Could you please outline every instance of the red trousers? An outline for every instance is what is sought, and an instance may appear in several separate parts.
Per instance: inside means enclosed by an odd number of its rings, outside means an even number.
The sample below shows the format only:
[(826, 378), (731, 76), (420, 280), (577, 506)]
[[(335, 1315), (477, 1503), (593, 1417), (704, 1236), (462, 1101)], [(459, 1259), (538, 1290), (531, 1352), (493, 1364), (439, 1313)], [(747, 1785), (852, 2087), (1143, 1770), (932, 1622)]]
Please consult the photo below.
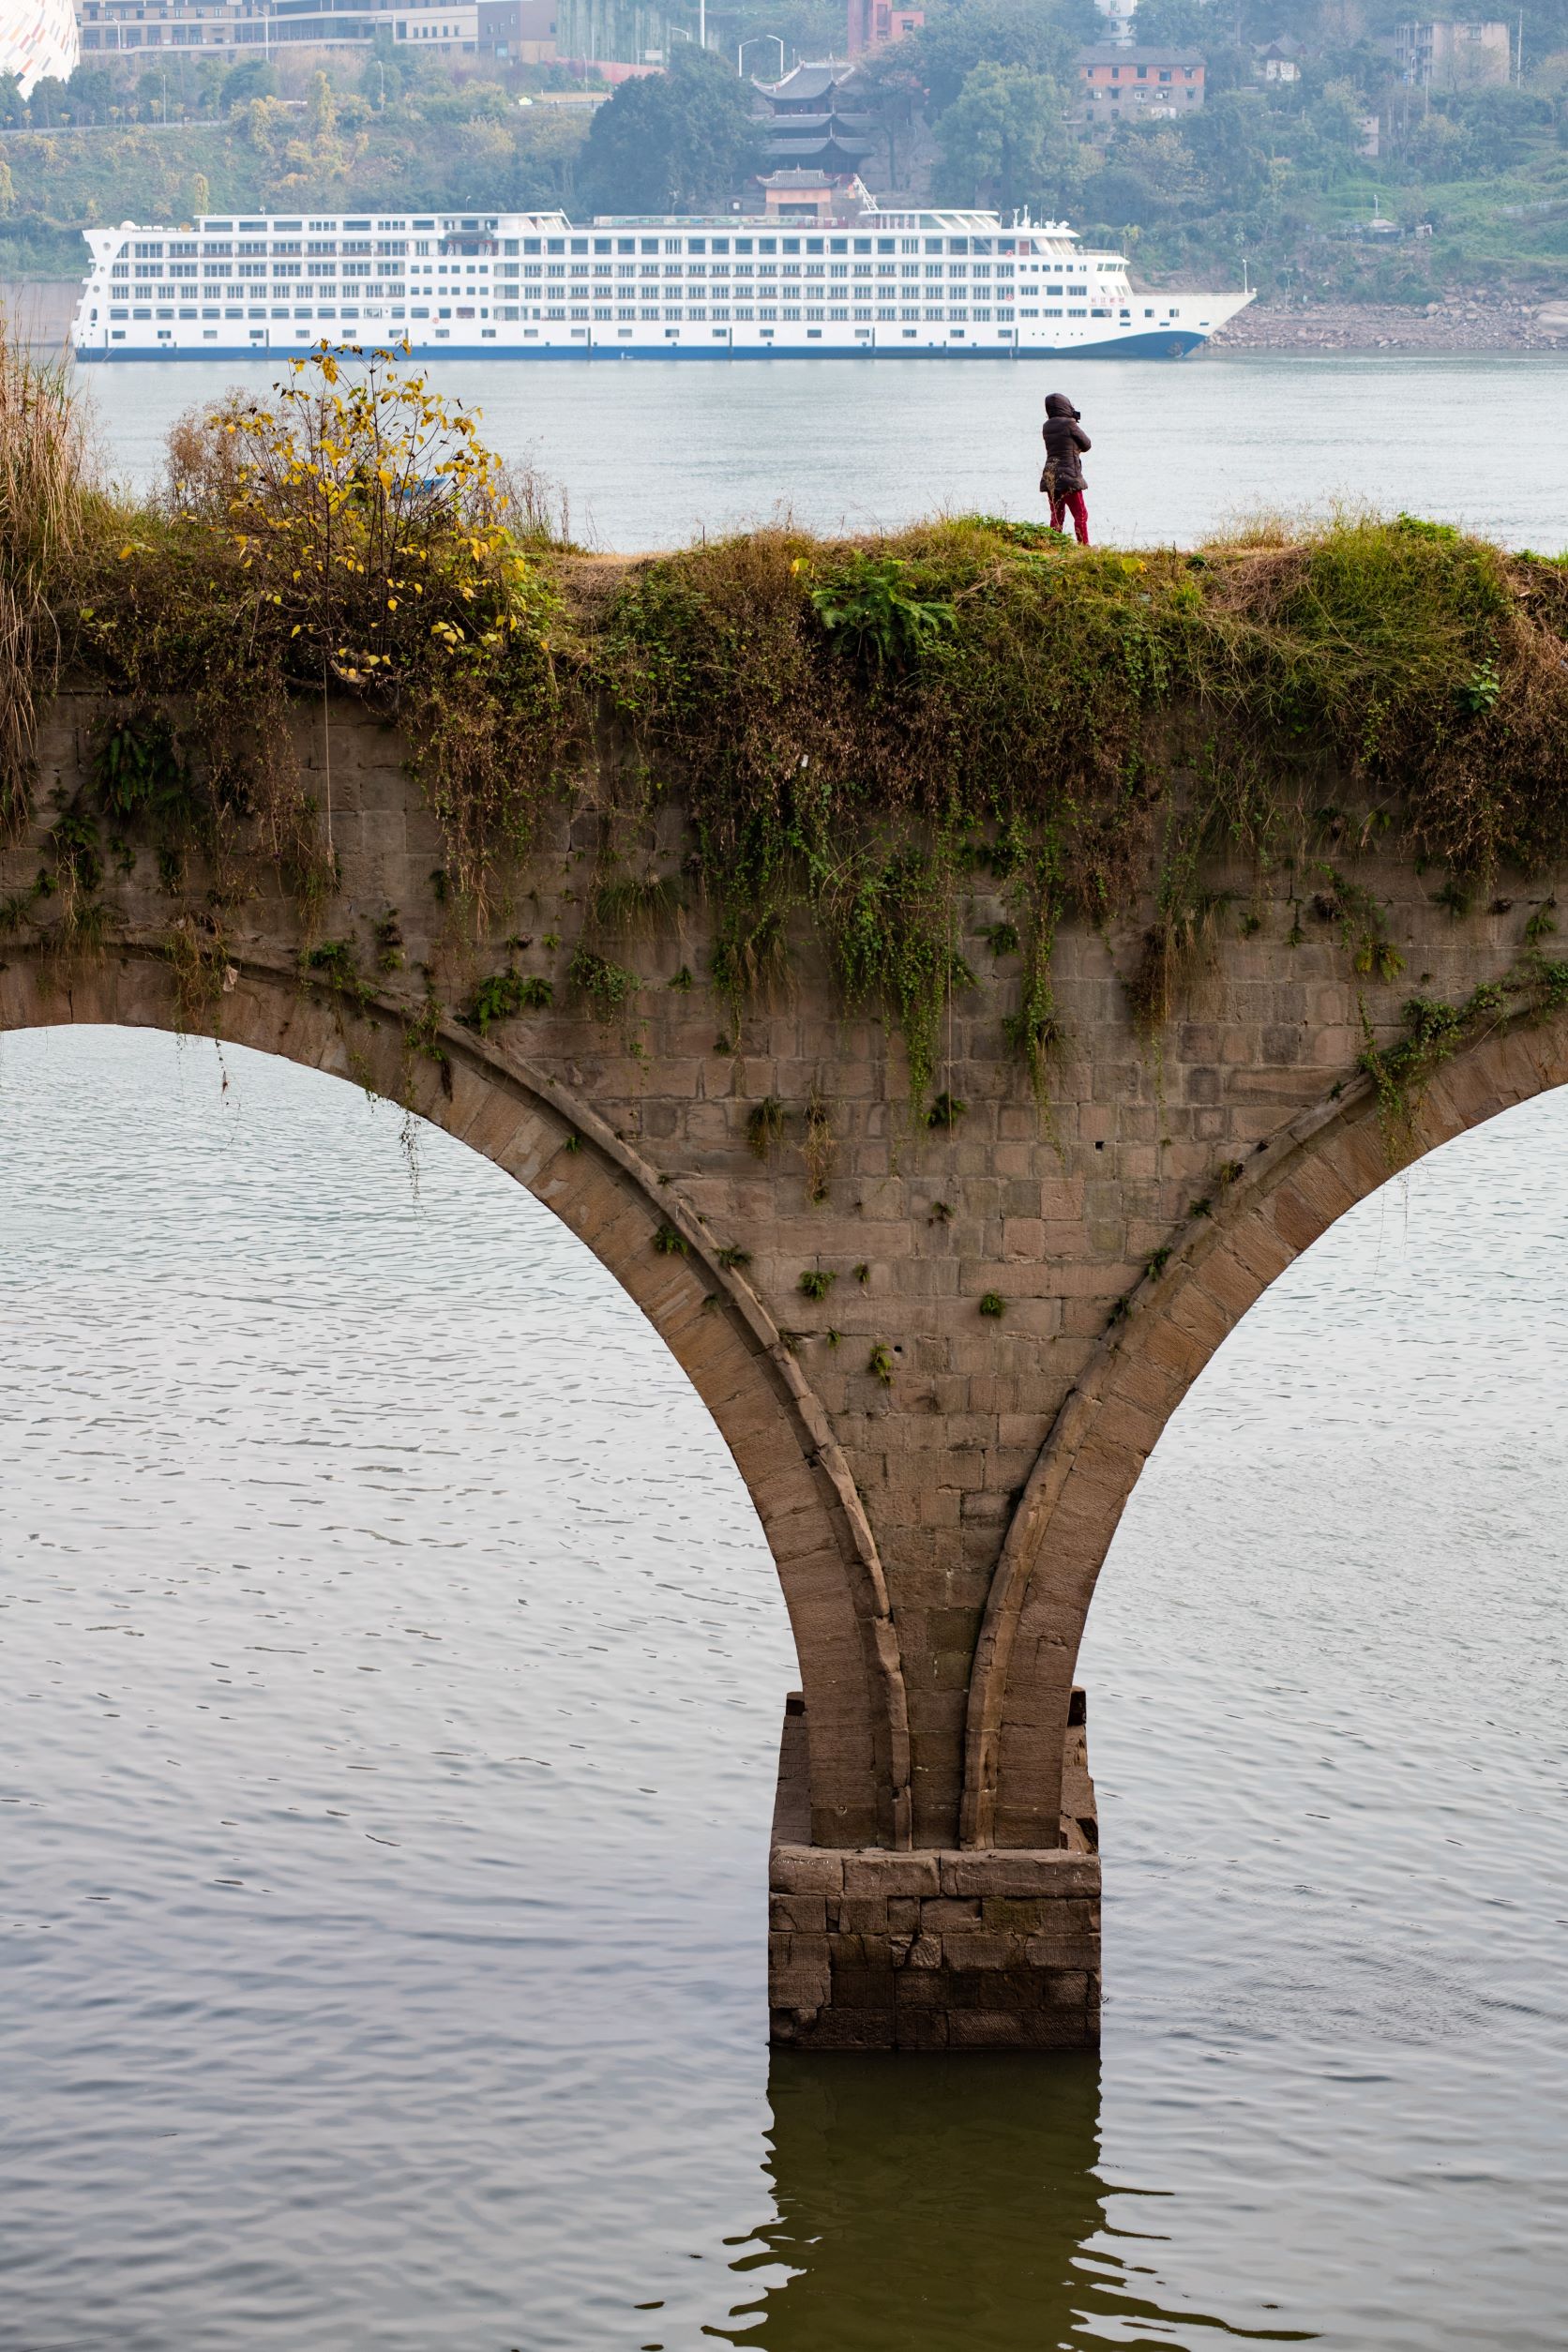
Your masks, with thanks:
[(1063, 530), (1064, 513), (1071, 513), (1078, 543), (1086, 547), (1089, 543), (1089, 529), (1084, 492), (1080, 490), (1070, 490), (1060, 493), (1052, 498), (1050, 509), (1050, 527), (1059, 532)]

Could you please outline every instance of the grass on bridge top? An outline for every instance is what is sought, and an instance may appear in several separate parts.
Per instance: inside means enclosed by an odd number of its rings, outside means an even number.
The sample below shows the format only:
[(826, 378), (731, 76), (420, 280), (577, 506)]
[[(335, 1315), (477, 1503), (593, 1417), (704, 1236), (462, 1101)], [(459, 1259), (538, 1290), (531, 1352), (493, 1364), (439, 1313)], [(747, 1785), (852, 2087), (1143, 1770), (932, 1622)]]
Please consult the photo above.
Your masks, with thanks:
[[(145, 828), (173, 875), (194, 852), (232, 871), (236, 844), (280, 861), (308, 903), (334, 888), (286, 725), (292, 702), (344, 692), (402, 724), (410, 763), (446, 830), (448, 886), (477, 918), (529, 849), (546, 807), (566, 796), (599, 809), (605, 846), (583, 946), (597, 952), (640, 894), (665, 905), (686, 882), (649, 871), (645, 818), (661, 796), (681, 802), (714, 937), (708, 977), (737, 1007), (803, 918), (816, 927), (852, 1003), (874, 1002), (903, 1028), (916, 1096), (928, 1085), (937, 1025), (954, 988), (967, 983), (955, 905), (980, 886), (1010, 906), (1024, 969), (1008, 1034), (1039, 1083), (1055, 1036), (1048, 962), (1061, 920), (1148, 923), (1136, 1002), (1151, 1028), (1169, 1013), (1214, 911), (1213, 862), (1315, 857), (1334, 876), (1361, 841), (1397, 831), (1414, 858), (1452, 868), (1456, 900), (1500, 865), (1545, 868), (1568, 849), (1568, 563), (1500, 549), (1417, 517), (1342, 513), (1313, 522), (1262, 524), (1192, 550), (1078, 550), (1038, 525), (949, 516), (886, 536), (823, 540), (787, 528), (750, 533), (639, 561), (587, 556), (557, 535), (547, 499), (485, 451), (474, 420), (389, 357), (315, 356), (262, 401), (237, 392), (176, 427), (162, 491), (133, 502), (97, 476), (64, 379), (14, 349), (0, 352), (0, 815), (20, 813), (32, 786), (28, 748), (40, 700), (66, 675), (104, 691), (102, 783)], [(1387, 978), (1379, 918), (1353, 920), (1365, 969)], [(62, 827), (68, 882), (92, 872)], [(68, 811), (80, 833), (107, 812)]]

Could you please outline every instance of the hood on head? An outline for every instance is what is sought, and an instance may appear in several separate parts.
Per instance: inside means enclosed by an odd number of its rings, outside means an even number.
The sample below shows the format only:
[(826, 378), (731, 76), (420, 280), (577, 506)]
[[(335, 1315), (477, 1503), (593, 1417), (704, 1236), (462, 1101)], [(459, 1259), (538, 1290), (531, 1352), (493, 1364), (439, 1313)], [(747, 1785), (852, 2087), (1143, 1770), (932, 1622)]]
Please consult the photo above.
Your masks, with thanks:
[(1063, 416), (1076, 420), (1079, 414), (1068, 396), (1057, 391), (1046, 397), (1045, 412), (1048, 416), (1060, 417)]

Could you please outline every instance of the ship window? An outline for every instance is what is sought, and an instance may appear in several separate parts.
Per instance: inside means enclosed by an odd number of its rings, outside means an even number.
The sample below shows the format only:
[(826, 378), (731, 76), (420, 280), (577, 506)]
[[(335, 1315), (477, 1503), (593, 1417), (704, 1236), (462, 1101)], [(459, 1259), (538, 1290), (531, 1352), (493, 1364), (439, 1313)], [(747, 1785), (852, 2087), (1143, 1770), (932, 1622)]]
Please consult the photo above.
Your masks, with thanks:
[[(612, 249), (611, 239), (607, 238), (595, 238), (593, 248), (595, 254), (610, 254)], [(509, 246), (507, 249), (512, 250), (516, 248)]]
[(801, 242), (798, 238), (786, 238), (782, 240), (782, 250), (786, 253), (798, 254), (801, 249)]
[(589, 242), (587, 238), (574, 238), (570, 242), (570, 249), (573, 254), (586, 254), (589, 249)]
[(712, 239), (711, 249), (714, 254), (728, 254), (731, 249), (729, 237)]
[(704, 253), (707, 249), (705, 238), (692, 237), (687, 242), (687, 249), (689, 253), (695, 255)]
[(753, 241), (749, 238), (736, 238), (734, 245), (734, 250), (737, 255), (745, 254), (748, 255), (752, 253), (753, 248)]
[(525, 254), (537, 255), (541, 250), (541, 240), (535, 237), (524, 239), (522, 243), (522, 249)]
[[(302, 219), (276, 219), (272, 225), (276, 234), (301, 232), (303, 226)], [(362, 224), (351, 224), (369, 227), (369, 221)]]
[(847, 238), (836, 238), (829, 241), (829, 252), (837, 254), (848, 253), (849, 246)]
[(807, 239), (806, 246), (806, 250), (807, 254), (821, 255), (824, 250), (823, 240), (820, 238)]
[(215, 234), (229, 233), (233, 231), (233, 222), (226, 219), (207, 219), (204, 224), (208, 231)]
[(656, 237), (644, 237), (640, 240), (640, 249), (644, 255), (651, 254), (656, 255), (659, 249), (659, 240)]
[(872, 249), (871, 240), (867, 237), (858, 237), (853, 240), (853, 251), (858, 254), (869, 254)]
[(265, 219), (248, 220), (242, 219), (238, 225), (241, 234), (255, 233), (264, 233), (267, 226)]
[(615, 240), (615, 250), (621, 254), (633, 254), (636, 249), (636, 239), (629, 237), (620, 237)]
[(435, 226), (433, 219), (415, 219), (413, 223), (415, 230), (431, 230)]
[(776, 239), (764, 237), (757, 240), (757, 249), (759, 253), (771, 255), (776, 253), (778, 249)]
[(560, 254), (565, 252), (565, 241), (561, 238), (552, 238), (546, 241), (546, 251), (552, 254)]

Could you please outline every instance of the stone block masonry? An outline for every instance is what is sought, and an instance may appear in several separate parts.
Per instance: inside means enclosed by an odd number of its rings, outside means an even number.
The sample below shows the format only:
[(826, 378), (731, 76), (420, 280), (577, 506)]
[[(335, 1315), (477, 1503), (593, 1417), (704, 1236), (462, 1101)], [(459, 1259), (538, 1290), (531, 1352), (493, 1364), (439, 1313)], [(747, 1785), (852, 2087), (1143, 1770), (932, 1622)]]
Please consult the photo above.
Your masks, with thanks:
[(1048, 1849), (876, 1848), (826, 1850), (810, 1843), (807, 1719), (803, 1695), (792, 1694), (786, 1707), (769, 1869), (769, 2035), (776, 2045), (815, 2050), (1062, 2049), (1096, 2046), (1100, 2028), (1100, 1871), (1093, 1787), (1087, 1770), (1083, 1693), (1076, 1690), (1066, 1781), (1074, 1811), (1063, 1818), (1060, 1846)]
[[(673, 784), (638, 836), (606, 841), (602, 813), (552, 801), (525, 868), (503, 878), (487, 923), (439, 890), (442, 839), (393, 731), (347, 702), (331, 707), (334, 895), (302, 904), (258, 823), (234, 819), (170, 858), (141, 820), (105, 806), (95, 761), (106, 719), (96, 697), (62, 693), (38, 738), (33, 799), (0, 838), (0, 1030), (79, 1020), (209, 1033), (327, 1071), (404, 1105), (492, 1158), (581, 1239), (658, 1332), (714, 1416), (755, 1505), (792, 1621), (804, 1700), (788, 1721), (772, 1864), (773, 2033), (798, 2047), (1049, 2047), (1093, 2041), (1099, 2008), (1097, 1834), (1076, 1658), (1097, 1576), (1135, 1480), (1197, 1374), (1271, 1280), (1397, 1164), (1568, 1078), (1568, 968), (1549, 948), (1568, 876), (1503, 874), (1470, 906), (1378, 826), (1345, 834), (1333, 893), (1312, 845), (1263, 866), (1207, 862), (1200, 881), (1213, 918), (1160, 1033), (1138, 1028), (1130, 989), (1158, 911), (1150, 896), (1097, 927), (1064, 918), (1051, 957), (1056, 1037), (1041, 1102), (1004, 1033), (1020, 1002), (1020, 954), (984, 952), (1018, 909), (982, 867), (952, 918), (973, 976), (955, 990), (931, 1083), (957, 1108), (938, 1126), (912, 1107), (905, 1050), (876, 1004), (849, 1005), (818, 940), (799, 929), (778, 985), (737, 1010), (711, 986), (711, 910), (684, 885), (692, 822)], [(602, 911), (605, 877), (630, 873), (666, 891), (660, 921), (615, 932)], [(299, 761), (316, 808), (327, 807), (321, 705), (296, 713)], [(613, 958), (621, 994), (609, 1009), (573, 979), (577, 953)], [(1443, 1051), (1411, 1064), (1412, 994)]]

